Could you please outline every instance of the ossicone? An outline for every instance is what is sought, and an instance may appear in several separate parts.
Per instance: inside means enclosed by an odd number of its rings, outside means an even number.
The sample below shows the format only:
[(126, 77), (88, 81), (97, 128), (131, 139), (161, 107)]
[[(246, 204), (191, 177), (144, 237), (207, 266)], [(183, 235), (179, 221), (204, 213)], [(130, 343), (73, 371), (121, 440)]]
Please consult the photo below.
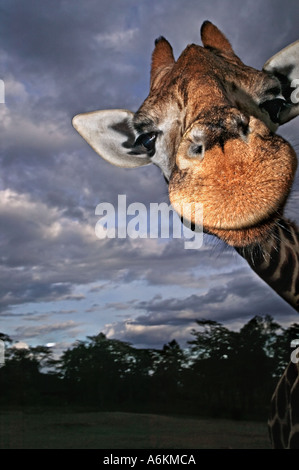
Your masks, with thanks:
[(155, 41), (155, 48), (152, 55), (151, 74), (151, 87), (153, 87), (158, 77), (159, 78), (174, 65), (175, 61), (172, 48), (169, 42), (162, 36), (159, 36)]

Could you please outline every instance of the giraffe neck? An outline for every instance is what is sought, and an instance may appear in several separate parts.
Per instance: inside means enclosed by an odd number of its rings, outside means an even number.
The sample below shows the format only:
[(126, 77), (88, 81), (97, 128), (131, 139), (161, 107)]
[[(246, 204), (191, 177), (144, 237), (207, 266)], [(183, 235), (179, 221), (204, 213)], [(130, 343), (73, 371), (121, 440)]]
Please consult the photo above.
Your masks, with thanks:
[[(299, 230), (294, 223), (282, 217), (277, 223), (275, 229), (264, 243), (258, 246), (237, 249), (238, 253), (245, 258), (253, 270), (299, 313)], [(295, 363), (291, 361), (286, 368), (276, 387), (272, 396), (268, 424), (269, 434), (273, 449), (299, 449), (299, 417), (298, 413), (299, 393), (299, 361)]]
[(290, 362), (282, 375), (272, 396), (268, 425), (269, 435), (274, 449), (299, 449), (299, 421), (298, 410), (299, 388), (299, 363)]
[(287, 219), (281, 218), (277, 223), (275, 229), (263, 244), (244, 248), (236, 248), (237, 252), (246, 260), (252, 269), (278, 294), (286, 301), (299, 313), (299, 230), (295, 224)]

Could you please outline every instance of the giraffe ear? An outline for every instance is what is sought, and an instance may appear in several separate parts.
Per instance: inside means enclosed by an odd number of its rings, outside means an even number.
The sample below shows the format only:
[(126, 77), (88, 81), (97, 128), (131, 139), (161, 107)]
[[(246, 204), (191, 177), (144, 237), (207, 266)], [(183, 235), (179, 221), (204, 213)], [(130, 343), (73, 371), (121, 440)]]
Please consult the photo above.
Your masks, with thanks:
[(76, 115), (72, 121), (73, 126), (78, 132), (99, 155), (111, 164), (125, 168), (132, 168), (145, 165), (152, 162), (148, 155), (144, 150), (140, 150), (140, 147), (134, 147), (135, 137), (132, 122), (134, 114), (130, 111), (126, 110), (117, 110), (106, 110), (90, 112)]
[(210, 47), (215, 48), (221, 51), (230, 53), (234, 53), (231, 44), (225, 36), (214, 24), (209, 21), (205, 21), (201, 27), (201, 36), (202, 42), (205, 47)]
[(295, 117), (299, 114), (299, 92), (298, 88), (299, 84), (299, 40), (298, 40), (280, 51), (268, 60), (263, 67), (264, 72), (270, 73), (278, 78), (281, 83), (282, 89), (282, 93), (287, 103), (280, 113), (280, 124), (284, 124)]
[(155, 40), (155, 48), (152, 54), (151, 73), (151, 81), (150, 85), (152, 89), (157, 85), (165, 73), (173, 67), (175, 61), (172, 48), (169, 42), (162, 36), (161, 36)]

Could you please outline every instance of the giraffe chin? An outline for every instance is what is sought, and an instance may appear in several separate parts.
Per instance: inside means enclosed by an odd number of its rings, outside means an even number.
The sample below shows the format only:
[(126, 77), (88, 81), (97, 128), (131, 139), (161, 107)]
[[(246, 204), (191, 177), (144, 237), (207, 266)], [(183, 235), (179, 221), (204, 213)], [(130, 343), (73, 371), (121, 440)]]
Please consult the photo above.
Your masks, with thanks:
[(259, 244), (264, 243), (266, 239), (270, 236), (274, 229), (276, 223), (280, 218), (278, 214), (265, 220), (258, 224), (247, 228), (237, 229), (220, 229), (216, 228), (204, 227), (204, 232), (215, 236), (219, 238), (227, 244), (236, 248), (242, 248)]

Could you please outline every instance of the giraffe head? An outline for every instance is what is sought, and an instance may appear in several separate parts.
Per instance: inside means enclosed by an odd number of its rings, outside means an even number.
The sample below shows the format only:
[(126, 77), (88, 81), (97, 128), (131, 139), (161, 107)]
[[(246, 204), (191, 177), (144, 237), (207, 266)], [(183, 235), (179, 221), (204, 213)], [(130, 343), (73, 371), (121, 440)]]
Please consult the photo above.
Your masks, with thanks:
[[(197, 203), (203, 204), (203, 220), (204, 230), (219, 237), (232, 246), (246, 246), (259, 242), (270, 233), (282, 211), (291, 187), (296, 169), (296, 155), (291, 146), (281, 137), (275, 134), (277, 127), (299, 114), (299, 105), (292, 103), (292, 80), (299, 77), (299, 41), (293, 44), (269, 60), (261, 71), (245, 65), (235, 54), (229, 42), (219, 29), (210, 22), (205, 22), (201, 29), (202, 46), (192, 44), (187, 47), (176, 61), (171, 46), (162, 36), (156, 42), (152, 57), (150, 93), (136, 113), (125, 110), (113, 110), (99, 111), (77, 115), (73, 120), (74, 127), (101, 156), (113, 164), (123, 167), (135, 167), (152, 163), (160, 167), (169, 185), (169, 196), (174, 209), (180, 214), (184, 203), (189, 203), (191, 208)], [(195, 222), (195, 213), (190, 211), (191, 222)]]

